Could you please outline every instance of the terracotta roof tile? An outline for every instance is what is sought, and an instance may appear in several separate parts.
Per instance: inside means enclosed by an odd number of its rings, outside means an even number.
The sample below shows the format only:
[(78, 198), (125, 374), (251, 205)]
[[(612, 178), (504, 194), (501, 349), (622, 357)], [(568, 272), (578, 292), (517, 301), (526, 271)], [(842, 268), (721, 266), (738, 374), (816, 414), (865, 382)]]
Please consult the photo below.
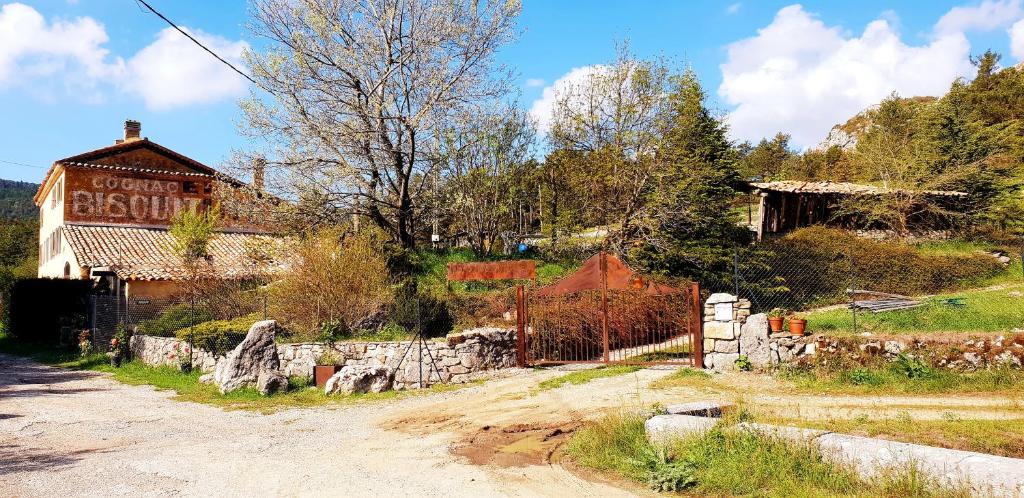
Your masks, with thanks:
[[(180, 259), (172, 250), (173, 239), (167, 230), (127, 227), (67, 225), (61, 227), (80, 265), (86, 267), (108, 266), (121, 278), (127, 280), (181, 280), (187, 277), (188, 273)], [(210, 260), (202, 265), (203, 276), (218, 278), (241, 278), (260, 273), (277, 273), (282, 267), (273, 261), (262, 265), (255, 264), (248, 256), (248, 248), (255, 244), (259, 246), (278, 244), (281, 240), (267, 235), (239, 233), (219, 233), (214, 236), (209, 245)]]

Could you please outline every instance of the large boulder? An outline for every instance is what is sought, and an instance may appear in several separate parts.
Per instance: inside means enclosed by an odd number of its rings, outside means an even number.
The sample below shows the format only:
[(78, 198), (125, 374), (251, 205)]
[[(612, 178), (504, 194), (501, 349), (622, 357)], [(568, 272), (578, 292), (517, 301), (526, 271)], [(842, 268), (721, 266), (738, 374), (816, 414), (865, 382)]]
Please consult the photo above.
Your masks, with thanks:
[(266, 320), (254, 323), (243, 341), (223, 359), (218, 362), (214, 374), (214, 380), (222, 394), (234, 391), (244, 387), (255, 385), (261, 372), (268, 371), (279, 371), (280, 363), (275, 342), (275, 336), (279, 328), (277, 322), (273, 320)]
[(324, 389), (327, 394), (347, 394), (372, 392), (377, 393), (389, 390), (392, 386), (394, 379), (394, 371), (390, 368), (382, 366), (350, 365), (345, 367), (328, 379)]
[(740, 332), (739, 349), (740, 353), (746, 355), (753, 368), (763, 368), (771, 365), (771, 354), (769, 336), (769, 327), (767, 316), (762, 313), (750, 315), (742, 326)]

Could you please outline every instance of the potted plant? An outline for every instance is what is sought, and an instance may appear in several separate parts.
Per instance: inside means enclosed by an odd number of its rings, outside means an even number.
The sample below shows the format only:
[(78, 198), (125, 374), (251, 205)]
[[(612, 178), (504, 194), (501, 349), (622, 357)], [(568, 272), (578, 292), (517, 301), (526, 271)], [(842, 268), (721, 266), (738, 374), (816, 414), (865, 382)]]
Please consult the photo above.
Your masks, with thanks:
[(773, 308), (768, 314), (768, 320), (770, 327), (772, 333), (782, 332), (785, 318), (787, 311), (782, 308)]
[(192, 359), (192, 351), (190, 346), (184, 342), (178, 342), (174, 348), (174, 352), (169, 355), (169, 359), (177, 361), (180, 371), (187, 374), (191, 372), (193, 368)]
[(120, 367), (122, 360), (122, 350), (119, 338), (115, 336), (110, 342), (110, 351), (106, 354), (109, 356), (111, 365), (112, 367), (116, 368)]
[(341, 369), (343, 364), (343, 359), (338, 356), (333, 350), (333, 346), (329, 346), (329, 348), (315, 358), (314, 375), (314, 382), (318, 388), (323, 389), (326, 385), (327, 381)]
[(107, 355), (110, 359), (111, 365), (116, 368), (120, 366), (124, 358), (128, 356), (128, 346), (130, 339), (130, 332), (119, 324), (114, 335), (110, 342), (110, 348)]
[(789, 330), (792, 336), (796, 337), (800, 337), (805, 335), (806, 324), (806, 320), (803, 315), (798, 314), (794, 314), (789, 320)]

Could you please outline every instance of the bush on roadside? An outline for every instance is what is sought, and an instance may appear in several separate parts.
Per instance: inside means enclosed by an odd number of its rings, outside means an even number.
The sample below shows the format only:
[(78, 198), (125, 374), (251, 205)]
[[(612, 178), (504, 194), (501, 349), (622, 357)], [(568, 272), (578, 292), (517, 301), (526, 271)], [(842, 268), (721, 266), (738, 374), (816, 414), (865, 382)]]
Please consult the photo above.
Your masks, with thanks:
[(388, 314), (389, 321), (412, 333), (420, 329), (425, 337), (442, 337), (448, 334), (454, 326), (455, 322), (447, 301), (425, 292), (418, 292), (415, 282), (410, 281), (400, 287), (395, 296), (393, 304)]
[(293, 260), (284, 276), (269, 287), (270, 316), (280, 320), (284, 325), (304, 335), (316, 336), (324, 322), (333, 322), (346, 330), (369, 329), (375, 328), (382, 322), (393, 299), (390, 274), (383, 236), (377, 231), (368, 229), (355, 233), (346, 233), (335, 230), (327, 230), (315, 233), (295, 243)]
[(213, 320), (197, 324), (193, 327), (186, 327), (176, 331), (175, 336), (179, 339), (190, 342), (194, 348), (202, 349), (219, 356), (232, 350), (244, 339), (252, 325), (261, 319), (259, 315), (253, 314), (227, 320)]
[(839, 303), (847, 300), (845, 290), (852, 287), (872, 291), (915, 296), (975, 286), (1004, 272), (1005, 268), (993, 258), (984, 254), (948, 254), (920, 251), (912, 245), (893, 242), (881, 242), (862, 238), (847, 230), (816, 226), (797, 230), (783, 237), (766, 242), (743, 257), (741, 273), (756, 302), (769, 303), (794, 309)]
[(188, 302), (169, 306), (155, 318), (138, 322), (138, 332), (143, 335), (167, 337), (173, 337), (177, 331), (193, 325), (213, 320), (214, 316), (207, 308), (197, 306), (193, 307)]

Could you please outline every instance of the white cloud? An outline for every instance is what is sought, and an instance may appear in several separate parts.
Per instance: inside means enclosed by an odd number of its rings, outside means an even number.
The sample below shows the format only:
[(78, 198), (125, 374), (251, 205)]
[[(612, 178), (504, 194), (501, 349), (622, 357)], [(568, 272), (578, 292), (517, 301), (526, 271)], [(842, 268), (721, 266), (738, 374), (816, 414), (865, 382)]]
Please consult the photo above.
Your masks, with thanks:
[(541, 97), (533, 102), (529, 112), (530, 116), (536, 123), (539, 131), (543, 134), (548, 132), (550, 128), (554, 106), (559, 95), (576, 86), (586, 83), (591, 74), (601, 70), (605, 66), (597, 65), (574, 68), (551, 84), (543, 89)]
[(973, 30), (982, 31), (989, 31), (1006, 26), (1024, 15), (1021, 5), (1021, 0), (986, 0), (975, 6), (962, 6), (954, 7), (939, 19), (934, 28), (936, 34), (940, 36), (955, 33), (962, 33)]
[(109, 51), (102, 47), (109, 40), (104, 27), (91, 18), (83, 17), (68, 21), (55, 21), (49, 24), (40, 13), (31, 7), (20, 3), (12, 3), (0, 6), (0, 87), (17, 86), (26, 88), (37, 93), (44, 92), (44, 87), (61, 86), (54, 83), (61, 83), (70, 91), (77, 93), (92, 89), (98, 81), (115, 76), (124, 66), (120, 59), (109, 60)]
[(727, 47), (727, 61), (721, 65), (722, 81), (717, 93), (728, 103), (736, 107), (728, 117), (733, 137), (742, 140), (757, 140), (781, 131), (792, 134), (794, 145), (802, 148), (814, 145), (823, 139), (830, 128), (882, 99), (893, 91), (905, 96), (945, 94), (954, 78), (971, 74), (969, 42), (962, 33), (938, 34), (926, 44), (915, 46), (905, 44), (891, 23), (883, 18), (871, 22), (859, 37), (847, 34), (841, 28), (827, 26), (797, 4), (781, 9), (769, 25), (759, 30), (756, 36), (733, 43)]
[(1010, 44), (1011, 54), (1019, 61), (1024, 61), (1024, 20), (1020, 20), (1013, 24), (1008, 30), (1010, 38)]
[[(245, 93), (248, 81), (169, 26), (158, 34), (156, 41), (135, 54), (128, 62), (125, 89), (138, 94), (143, 98), (148, 108), (161, 110), (193, 104), (202, 104), (240, 96)], [(241, 67), (242, 52), (249, 46), (243, 41), (233, 42), (218, 36), (185, 29), (194, 37), (213, 51), (237, 67)]]
[(525, 86), (530, 88), (541, 87), (545, 85), (546, 81), (540, 78), (530, 78), (525, 81)]
[[(185, 105), (206, 103), (241, 95), (246, 90), (245, 80), (170, 28), (161, 31), (153, 42), (128, 59), (112, 55), (106, 47), (109, 38), (103, 25), (88, 16), (69, 20), (48, 20), (32, 7), (19, 3), (0, 5), (0, 91), (6, 88), (17, 88), (45, 101), (53, 101), (69, 97), (97, 103), (112, 90), (120, 90), (141, 97), (149, 109), (165, 109)], [(238, 65), (242, 51), (248, 46), (242, 41), (234, 42), (215, 36), (193, 31), (196, 37), (224, 58)]]
[(731, 4), (726, 9), (727, 14), (735, 14), (739, 12), (742, 6), (742, 3), (738, 2)]

